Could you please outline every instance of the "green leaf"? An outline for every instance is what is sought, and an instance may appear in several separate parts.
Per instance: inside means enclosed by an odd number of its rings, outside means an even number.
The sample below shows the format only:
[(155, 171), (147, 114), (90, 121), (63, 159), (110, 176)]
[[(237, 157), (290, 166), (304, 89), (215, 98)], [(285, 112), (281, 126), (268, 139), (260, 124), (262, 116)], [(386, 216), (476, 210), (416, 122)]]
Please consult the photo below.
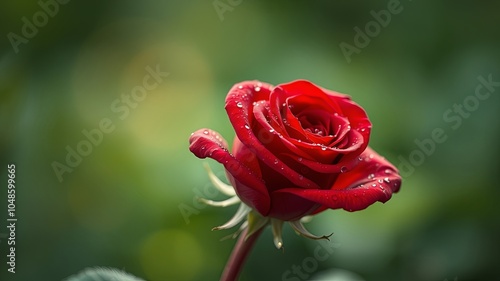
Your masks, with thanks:
[(88, 268), (75, 275), (68, 277), (63, 281), (145, 281), (139, 278), (120, 270), (112, 268), (102, 268), (96, 267), (98, 268)]

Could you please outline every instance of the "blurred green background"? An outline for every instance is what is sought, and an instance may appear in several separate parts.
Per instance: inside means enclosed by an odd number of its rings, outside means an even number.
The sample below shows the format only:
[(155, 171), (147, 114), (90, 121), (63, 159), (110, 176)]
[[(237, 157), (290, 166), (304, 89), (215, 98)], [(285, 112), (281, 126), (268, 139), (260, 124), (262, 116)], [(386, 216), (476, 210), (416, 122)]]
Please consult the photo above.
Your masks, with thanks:
[[(401, 191), (385, 204), (376, 203), (362, 212), (326, 211), (307, 224), (312, 233), (332, 235), (335, 250), (325, 261), (311, 261), (318, 243), (296, 236), (287, 224), (284, 229), (285, 253), (274, 249), (270, 229), (266, 230), (252, 253), (240, 280), (299, 280), (323, 278), (329, 280), (493, 280), (497, 277), (500, 248), (499, 189), (498, 185), (500, 128), (499, 123), (500, 86), (487, 99), (472, 103), (479, 75), (500, 82), (500, 38), (498, 34), (500, 1), (402, 1), (386, 26), (373, 29), (368, 43), (350, 56), (349, 63), (339, 46), (342, 42), (355, 46), (356, 26), (363, 30), (375, 18), (370, 11), (386, 10), (390, 1), (69, 1), (44, 19), (41, 5), (34, 1), (3, 1), (0, 5), (0, 147), (1, 162), (0, 213), (0, 280), (61, 280), (90, 266), (116, 267), (147, 280), (217, 280), (235, 241), (220, 239), (233, 231), (210, 232), (211, 228), (226, 222), (238, 207), (218, 208), (200, 206), (193, 198), (213, 191), (202, 165), (188, 150), (189, 133), (203, 127), (213, 128), (232, 142), (233, 132), (223, 109), (225, 95), (234, 83), (254, 79), (276, 84), (303, 78), (330, 89), (349, 94), (366, 109), (373, 123), (371, 146), (397, 165), (420, 149), (414, 141), (430, 138), (435, 128), (442, 128), (448, 138), (427, 155), (405, 175)], [(17, 183), (16, 274), (6, 272), (7, 163), (16, 163)], [(109, 118), (114, 127), (78, 164), (59, 181), (52, 165), (54, 161), (66, 165), (67, 145), (73, 149), (86, 138), (81, 131), (96, 129), (103, 118)], [(148, 67), (170, 73), (125, 115), (111, 106), (144, 82)], [(457, 113), (453, 112), (454, 123), (443, 119), (443, 114), (468, 98), (470, 110), (455, 130)], [(23, 37), (24, 18), (40, 25), (30, 35), (13, 48), (11, 32)], [(301, 266), (305, 275), (282, 275), (295, 266)], [(223, 174), (221, 166), (207, 160), (219, 176)], [(180, 209), (194, 212), (184, 216)]]

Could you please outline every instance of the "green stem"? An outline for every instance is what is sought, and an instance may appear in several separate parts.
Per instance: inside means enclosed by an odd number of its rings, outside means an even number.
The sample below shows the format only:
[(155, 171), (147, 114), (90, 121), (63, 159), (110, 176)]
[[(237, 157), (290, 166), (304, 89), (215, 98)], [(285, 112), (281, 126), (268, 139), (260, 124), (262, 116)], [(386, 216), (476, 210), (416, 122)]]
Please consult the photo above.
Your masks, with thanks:
[(238, 240), (230, 256), (222, 274), (220, 281), (235, 281), (240, 273), (245, 261), (249, 254), (253, 246), (258, 238), (265, 227), (262, 227), (249, 237), (246, 240), (245, 238), (248, 232), (248, 226), (239, 236)]

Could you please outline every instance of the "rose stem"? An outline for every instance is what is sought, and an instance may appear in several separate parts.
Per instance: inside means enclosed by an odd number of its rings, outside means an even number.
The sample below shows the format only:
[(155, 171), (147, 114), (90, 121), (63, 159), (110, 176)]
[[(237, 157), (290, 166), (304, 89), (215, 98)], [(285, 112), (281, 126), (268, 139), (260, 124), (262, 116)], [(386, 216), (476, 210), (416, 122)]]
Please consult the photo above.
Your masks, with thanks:
[(220, 281), (234, 281), (238, 276), (242, 268), (244, 263), (250, 252), (254, 244), (258, 238), (265, 227), (262, 227), (249, 237), (245, 240), (248, 230), (248, 226), (239, 236), (238, 240), (230, 256), (222, 274)]

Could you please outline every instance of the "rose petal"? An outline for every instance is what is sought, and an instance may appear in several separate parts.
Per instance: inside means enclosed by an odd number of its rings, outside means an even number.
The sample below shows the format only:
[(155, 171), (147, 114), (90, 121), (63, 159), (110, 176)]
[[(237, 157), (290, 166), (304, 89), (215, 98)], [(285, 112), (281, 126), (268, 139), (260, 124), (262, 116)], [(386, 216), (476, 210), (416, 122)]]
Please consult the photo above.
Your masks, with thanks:
[(320, 190), (289, 188), (276, 191), (271, 194), (273, 202), (279, 193), (298, 196), (299, 197), (323, 205), (320, 210), (327, 208), (335, 209), (342, 208), (348, 211), (355, 211), (365, 209), (376, 201), (385, 202), (391, 198), (393, 192), (397, 192), (400, 188), (401, 178), (398, 174), (397, 169), (391, 164), (369, 148), (362, 154), (363, 159), (352, 171), (340, 174), (333, 186), (330, 190)]
[[(291, 193), (281, 192), (279, 191), (271, 192), (271, 200), (272, 204), (269, 216), (278, 219), (286, 221), (292, 221), (297, 220), (306, 215), (310, 214), (321, 206), (320, 204), (306, 198), (302, 198)], [(309, 190), (314, 191), (313, 189), (309, 189), (287, 188), (286, 190), (290, 189), (293, 190)]]
[[(289, 97), (295, 97), (299, 99), (296, 103), (302, 105), (309, 105), (329, 107), (339, 114), (343, 115), (342, 108), (338, 106), (337, 101), (350, 98), (348, 96), (339, 94), (331, 91), (325, 91), (325, 89), (321, 88), (310, 82), (305, 80), (297, 80), (285, 84), (281, 84), (275, 88), (276, 95), (280, 97), (280, 100), (285, 100)], [(321, 100), (321, 103), (313, 102), (305, 102), (304, 98), (305, 99), (315, 98), (316, 97)]]
[[(249, 148), (257, 157), (271, 169), (282, 175), (287, 177), (290, 181), (299, 186), (305, 186), (304, 182), (308, 183), (311, 188), (319, 188), (315, 183), (306, 179), (304, 180), (302, 176), (279, 160), (277, 155), (273, 154), (269, 149), (264, 146), (252, 130), (252, 125), (254, 121), (253, 112), (254, 102), (267, 97), (263, 93), (269, 93), (272, 86), (265, 84), (255, 81), (250, 81), (237, 84), (231, 89), (226, 98), (226, 103), (225, 107), (230, 121), (238, 138), (242, 144)], [(256, 91), (256, 83), (260, 83), (259, 91)]]
[(254, 208), (263, 215), (267, 215), (270, 207), (270, 198), (265, 185), (263, 181), (258, 177), (247, 167), (231, 155), (227, 149), (227, 143), (217, 132), (207, 129), (200, 129), (192, 134), (189, 140), (190, 144), (189, 150), (198, 157), (203, 158), (209, 157), (224, 165), (229, 177), (232, 182), (239, 197), (248, 205)]

